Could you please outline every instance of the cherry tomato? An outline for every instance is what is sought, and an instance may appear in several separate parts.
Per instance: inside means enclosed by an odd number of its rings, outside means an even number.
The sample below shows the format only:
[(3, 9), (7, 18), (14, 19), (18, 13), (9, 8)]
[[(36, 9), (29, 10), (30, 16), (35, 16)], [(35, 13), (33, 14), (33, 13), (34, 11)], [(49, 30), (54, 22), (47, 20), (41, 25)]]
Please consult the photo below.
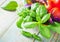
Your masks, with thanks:
[(60, 8), (60, 0), (47, 0), (47, 5), (46, 6), (49, 11), (53, 8), (56, 7)]
[(60, 9), (56, 7), (52, 9), (51, 14), (53, 18), (55, 21), (59, 21), (60, 23)]

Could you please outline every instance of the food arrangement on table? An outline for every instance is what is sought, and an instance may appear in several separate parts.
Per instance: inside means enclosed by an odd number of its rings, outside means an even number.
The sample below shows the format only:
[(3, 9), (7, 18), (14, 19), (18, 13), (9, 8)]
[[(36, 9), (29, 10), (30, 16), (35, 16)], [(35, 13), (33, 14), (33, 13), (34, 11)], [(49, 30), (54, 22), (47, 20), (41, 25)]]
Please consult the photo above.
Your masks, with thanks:
[[(24, 4), (26, 5), (21, 8), (20, 9), (20, 13), (19, 11), (17, 15), (19, 16), (19, 20), (17, 20), (16, 25), (18, 28), (22, 30), (21, 33), (23, 35), (29, 38), (33, 38), (35, 40), (42, 41), (41, 37), (37, 35), (40, 34), (44, 37), (48, 39), (50, 39), (52, 34), (51, 35), (51, 31), (56, 32), (54, 33), (60, 34), (60, 0), (26, 0), (24, 1), (28, 4)], [(16, 10), (18, 6), (17, 2), (13, 1), (12, 1), (9, 3), (4, 7), (1, 7), (5, 10), (10, 11), (18, 11)], [(34, 28), (37, 27), (39, 31), (38, 34), (33, 33), (35, 34), (33, 34), (29, 32), (23, 30), (24, 28), (27, 29), (33, 29)]]

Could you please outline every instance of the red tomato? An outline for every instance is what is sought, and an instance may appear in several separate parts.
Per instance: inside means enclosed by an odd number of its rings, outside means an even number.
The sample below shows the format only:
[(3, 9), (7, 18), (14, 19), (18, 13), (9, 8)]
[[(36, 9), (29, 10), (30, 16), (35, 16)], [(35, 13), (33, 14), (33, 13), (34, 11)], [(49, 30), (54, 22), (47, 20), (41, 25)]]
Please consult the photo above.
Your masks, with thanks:
[(53, 17), (56, 18), (60, 18), (60, 9), (56, 7), (54, 8), (53, 8), (51, 12)]
[(55, 7), (55, 5), (53, 1), (51, 0), (47, 0), (47, 4), (46, 7), (48, 11), (49, 13), (51, 9)]
[(53, 8), (56, 7), (60, 8), (60, 0), (47, 0), (47, 4), (49, 5), (46, 5), (46, 6), (49, 11)]
[(60, 19), (60, 9), (59, 11), (60, 7), (60, 0), (47, 0), (47, 2), (48, 6), (47, 4), (46, 7), (48, 10), (48, 12), (52, 13), (54, 17), (59, 17)]

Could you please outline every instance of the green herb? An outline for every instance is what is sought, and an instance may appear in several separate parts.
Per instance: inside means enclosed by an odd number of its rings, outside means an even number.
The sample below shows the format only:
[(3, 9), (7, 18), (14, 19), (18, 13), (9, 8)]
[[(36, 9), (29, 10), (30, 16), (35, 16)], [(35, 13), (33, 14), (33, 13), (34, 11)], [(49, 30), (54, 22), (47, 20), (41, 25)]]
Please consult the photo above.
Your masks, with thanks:
[(39, 3), (35, 3), (31, 5), (31, 10), (34, 10), (35, 11), (40, 4)]
[(29, 38), (32, 38), (32, 34), (28, 32), (24, 31), (22, 31), (22, 35), (23, 35)]
[(30, 13), (28, 8), (23, 8), (18, 14), (19, 16), (23, 16), (25, 18), (28, 14), (29, 16), (29, 12)]
[(24, 22), (32, 22), (32, 17), (28, 16), (26, 16), (24, 20)]
[[(23, 27), (26, 29), (30, 29), (35, 27), (38, 26), (40, 28), (38, 28), (40, 32), (41, 35), (46, 38), (50, 38), (51, 36), (50, 30), (47, 28), (51, 28), (47, 26), (44, 26), (44, 22), (45, 23), (50, 19), (50, 15), (51, 14), (47, 13), (47, 10), (44, 5), (40, 5), (39, 3), (35, 3), (31, 5), (31, 9), (26, 8), (22, 8), (22, 10), (20, 10), (19, 14), (18, 12), (19, 17), (22, 17), (22, 19), (17, 22), (18, 28), (20, 25), (20, 28), (22, 23), (23, 23)], [(22, 34), (25, 36), (31, 38), (35, 38), (33, 39), (41, 41), (41, 39), (38, 35), (29, 33), (30, 32), (22, 31)], [(21, 22), (20, 23), (20, 21), (21, 21)], [(57, 23), (56, 22), (56, 24), (57, 24)]]
[(43, 15), (47, 14), (47, 10), (45, 6), (44, 5), (40, 5), (36, 10), (36, 13), (40, 15), (40, 17), (45, 16)]
[(13, 1), (9, 2), (6, 6), (2, 7), (4, 9), (10, 11), (15, 11), (18, 6), (17, 2), (16, 1)]
[(47, 27), (51, 30), (60, 34), (60, 23), (54, 22), (54, 24), (47, 25), (49, 26)]
[(41, 25), (39, 27), (40, 34), (45, 37), (48, 38), (52, 37), (51, 36), (50, 30), (45, 26)]
[(23, 17), (20, 17), (16, 24), (18, 28), (21, 28), (21, 25), (24, 19)]
[(33, 33), (33, 37), (36, 41), (37, 40), (41, 41), (41, 39), (38, 35), (34, 34)]
[(47, 22), (50, 18), (50, 14), (46, 14), (46, 16), (45, 14), (41, 20), (42, 24), (43, 23)]
[(41, 21), (40, 14), (36, 14), (36, 21)]
[(24, 27), (27, 28), (33, 28), (37, 26), (37, 22), (26, 22), (25, 24), (24, 22)]
[(35, 12), (31, 10), (30, 13), (31, 18), (32, 17), (36, 17), (36, 13)]
[(22, 31), (22, 35), (24, 35), (26, 37), (31, 38), (35, 38), (33, 39), (41, 41), (41, 39), (38, 35), (29, 33), (30, 32)]

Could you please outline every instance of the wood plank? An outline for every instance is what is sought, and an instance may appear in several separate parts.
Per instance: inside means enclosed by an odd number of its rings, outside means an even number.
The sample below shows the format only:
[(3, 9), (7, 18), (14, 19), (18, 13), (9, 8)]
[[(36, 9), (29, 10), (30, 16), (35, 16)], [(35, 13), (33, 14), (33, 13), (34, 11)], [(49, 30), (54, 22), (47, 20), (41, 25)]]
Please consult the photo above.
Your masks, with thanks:
[(7, 0), (0, 0), (0, 7), (5, 1)]
[[(27, 38), (20, 34), (22, 33), (20, 32), (21, 30), (17, 28), (16, 23), (16, 21), (5, 34), (1, 39), (5, 42), (32, 42), (33, 40), (34, 39)], [(28, 31), (32, 33), (33, 35), (33, 33), (37, 33), (38, 32), (37, 28), (33, 28), (35, 29), (28, 29), (24, 31)]]
[(8, 12), (4, 10), (0, 9), (0, 38), (2, 34), (3, 35), (8, 28), (11, 24), (14, 20), (15, 22), (15, 20), (17, 17), (17, 16), (16, 12)]
[[(4, 35), (5, 33), (13, 23), (18, 16), (17, 15), (16, 10), (15, 12), (11, 12), (4, 10), (0, 8), (0, 37)], [(11, 1), (12, 0), (7, 0), (1, 7), (7, 3)], [(16, 1), (19, 3), (19, 1), (15, 0)]]

